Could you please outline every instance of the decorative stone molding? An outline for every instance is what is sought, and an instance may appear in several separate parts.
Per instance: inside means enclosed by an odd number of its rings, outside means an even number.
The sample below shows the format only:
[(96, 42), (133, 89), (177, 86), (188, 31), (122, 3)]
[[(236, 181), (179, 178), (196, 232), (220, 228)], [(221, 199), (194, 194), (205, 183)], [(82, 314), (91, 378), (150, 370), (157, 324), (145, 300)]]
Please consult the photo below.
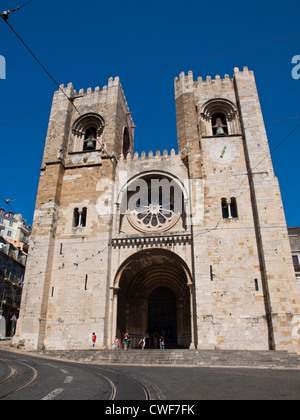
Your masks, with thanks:
[(114, 248), (135, 247), (159, 247), (168, 245), (179, 244), (186, 244), (191, 243), (191, 234), (177, 234), (179, 235), (149, 236), (129, 236), (121, 238), (112, 238), (111, 244)]

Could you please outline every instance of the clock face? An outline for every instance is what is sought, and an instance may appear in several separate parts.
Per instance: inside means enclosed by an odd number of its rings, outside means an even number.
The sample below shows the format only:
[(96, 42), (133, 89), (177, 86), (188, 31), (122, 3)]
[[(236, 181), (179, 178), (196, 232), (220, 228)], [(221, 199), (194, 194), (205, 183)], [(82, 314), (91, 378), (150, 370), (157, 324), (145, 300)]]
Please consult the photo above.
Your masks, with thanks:
[(216, 139), (217, 141), (213, 144), (210, 147), (210, 151), (211, 157), (215, 162), (222, 163), (228, 163), (234, 160), (237, 154), (236, 147), (231, 144), (222, 140)]

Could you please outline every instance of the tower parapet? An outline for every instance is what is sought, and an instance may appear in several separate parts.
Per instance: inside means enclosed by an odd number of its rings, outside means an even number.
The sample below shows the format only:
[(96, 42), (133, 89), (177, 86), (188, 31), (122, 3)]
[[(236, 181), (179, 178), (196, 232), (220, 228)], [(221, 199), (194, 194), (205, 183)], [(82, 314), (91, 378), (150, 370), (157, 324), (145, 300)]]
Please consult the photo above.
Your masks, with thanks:
[(204, 80), (201, 76), (194, 80), (193, 71), (189, 71), (187, 75), (183, 72), (179, 75), (180, 76), (175, 78), (175, 96), (176, 98), (183, 93), (187, 93), (198, 89), (203, 89), (211, 87), (216, 87), (220, 93), (225, 85), (233, 86), (235, 76), (238, 75), (239, 73), (245, 76), (249, 75), (253, 76), (254, 75), (253, 71), (249, 71), (248, 67), (245, 66), (241, 72), (237, 66), (234, 70), (234, 75), (232, 78), (226, 73), (222, 79), (220, 75), (215, 75), (214, 79), (210, 74)]
[(176, 153), (175, 149), (172, 149), (170, 153), (169, 153), (167, 149), (165, 149), (162, 154), (160, 150), (157, 150), (155, 154), (154, 155), (153, 151), (149, 151), (148, 154), (144, 151), (143, 151), (140, 156), (139, 154), (140, 153), (136, 152), (132, 155), (130, 152), (126, 157), (122, 154), (119, 159), (123, 162), (131, 162), (132, 160), (136, 161), (151, 160), (160, 160), (169, 159), (173, 157), (177, 156)]
[[(98, 85), (94, 90), (90, 87), (86, 90), (80, 89), (78, 93), (70, 82), (66, 87), (62, 84), (59, 90), (55, 92), (52, 107), (42, 167), (49, 163), (57, 162), (59, 157), (61, 162), (69, 160), (70, 153), (91, 152), (98, 149), (102, 151), (105, 144), (105, 150), (108, 155), (117, 155), (126, 154), (129, 152), (133, 153), (134, 141), (134, 131), (135, 127), (129, 107), (121, 85), (119, 77), (110, 77), (107, 84), (101, 90)], [(89, 136), (93, 137), (91, 145), (86, 144)]]

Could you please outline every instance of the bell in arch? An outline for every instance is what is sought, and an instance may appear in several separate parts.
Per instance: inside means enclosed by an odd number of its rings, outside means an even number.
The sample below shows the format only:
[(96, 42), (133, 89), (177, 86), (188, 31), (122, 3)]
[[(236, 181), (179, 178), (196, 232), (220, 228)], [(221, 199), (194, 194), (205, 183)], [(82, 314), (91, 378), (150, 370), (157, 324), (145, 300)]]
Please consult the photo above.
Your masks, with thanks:
[(224, 128), (222, 127), (217, 127), (216, 134), (217, 135), (224, 135), (225, 133)]
[(93, 133), (90, 133), (87, 139), (85, 140), (84, 145), (84, 150), (95, 150), (96, 146), (96, 141), (97, 141)]
[(96, 140), (92, 134), (91, 134), (87, 140), (86, 143), (86, 149), (94, 149), (95, 147), (95, 142)]
[(216, 129), (215, 134), (216, 135), (226, 135), (226, 133), (225, 129), (227, 129), (227, 125), (224, 125), (222, 122), (222, 118), (218, 117), (217, 119), (216, 117), (216, 124), (211, 128)]

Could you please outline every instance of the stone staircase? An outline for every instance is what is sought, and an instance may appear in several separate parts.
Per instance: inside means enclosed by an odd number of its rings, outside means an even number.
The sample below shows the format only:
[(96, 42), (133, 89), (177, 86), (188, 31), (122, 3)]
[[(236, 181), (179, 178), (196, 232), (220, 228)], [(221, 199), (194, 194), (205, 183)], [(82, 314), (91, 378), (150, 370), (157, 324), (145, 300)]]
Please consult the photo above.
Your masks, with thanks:
[(111, 350), (81, 350), (59, 351), (43, 351), (42, 354), (47, 356), (86, 363), (107, 364), (135, 365), (140, 366), (177, 366), (222, 367), (242, 367), (257, 368), (300, 369), (300, 356), (295, 354), (283, 351), (232, 351), (210, 350), (166, 350), (162, 351), (158, 350), (130, 350), (126, 351), (121, 349), (117, 351)]

